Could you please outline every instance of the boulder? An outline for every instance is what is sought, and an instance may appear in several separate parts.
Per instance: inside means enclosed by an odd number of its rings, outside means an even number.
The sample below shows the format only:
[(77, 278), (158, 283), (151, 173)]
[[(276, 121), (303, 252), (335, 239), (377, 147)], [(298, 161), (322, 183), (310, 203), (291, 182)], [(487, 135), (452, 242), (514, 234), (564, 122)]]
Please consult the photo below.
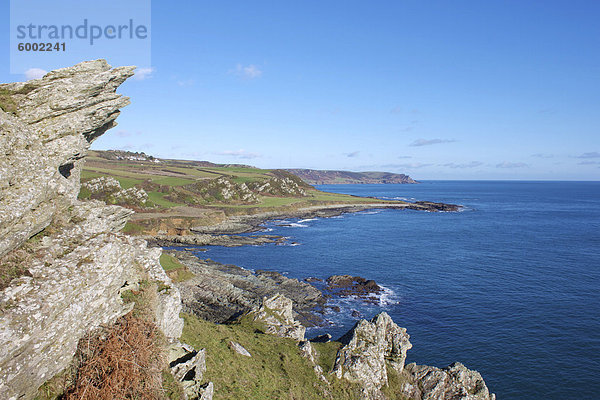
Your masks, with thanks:
[(234, 351), (239, 354), (248, 357), (252, 357), (252, 355), (240, 344), (236, 342), (232, 341), (229, 342), (229, 347)]
[(330, 342), (332, 337), (329, 333), (324, 333), (326, 334), (319, 335), (314, 337), (310, 339), (310, 342), (317, 343), (325, 343)]

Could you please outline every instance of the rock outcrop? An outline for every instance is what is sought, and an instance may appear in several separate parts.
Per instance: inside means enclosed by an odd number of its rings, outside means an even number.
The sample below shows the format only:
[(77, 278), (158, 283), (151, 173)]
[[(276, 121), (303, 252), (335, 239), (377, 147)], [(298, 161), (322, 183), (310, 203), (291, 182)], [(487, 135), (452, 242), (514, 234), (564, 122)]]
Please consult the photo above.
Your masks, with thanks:
[(0, 256), (23, 243), (30, 237), (45, 228), (56, 214), (67, 208), (77, 197), (80, 187), (80, 172), (83, 159), (92, 141), (116, 124), (115, 120), (119, 114), (119, 109), (129, 104), (129, 99), (115, 93), (117, 87), (133, 74), (134, 67), (111, 68), (104, 60), (78, 64), (73, 67), (50, 72), (42, 79), (19, 83), (0, 85), (1, 89), (9, 93), (16, 106), (16, 112), (10, 114), (0, 110), (0, 153), (4, 154), (0, 162), (0, 188), (2, 195), (0, 206)]
[(135, 289), (141, 281), (159, 282), (159, 289), (154, 319), (168, 339), (180, 337), (183, 323), (179, 316), (181, 306), (179, 293), (159, 264), (160, 249), (148, 249), (144, 240), (126, 236), (119, 233), (133, 211), (95, 201), (81, 202), (76, 199), (80, 189), (80, 172), (83, 160), (92, 141), (114, 125), (120, 108), (130, 103), (128, 99), (115, 93), (117, 87), (133, 74), (133, 67), (112, 68), (102, 59), (51, 72), (42, 79), (0, 86), (3, 92), (8, 93), (15, 106), (10, 114), (0, 109), (0, 203), (0, 257), (16, 250), (26, 255), (28, 274), (13, 280), (0, 293), (0, 399), (31, 398), (41, 384), (69, 365), (80, 338), (98, 326), (111, 323), (131, 310), (133, 305), (125, 303), (120, 294), (129, 289)]
[(263, 299), (263, 304), (257, 309), (249, 313), (253, 320), (265, 324), (266, 333), (281, 337), (294, 339), (299, 342), (304, 341), (306, 328), (298, 321), (294, 318), (292, 308), (293, 304), (291, 300), (281, 294), (277, 294), (271, 297)]
[(183, 343), (175, 342), (170, 346), (169, 353), (169, 364), (173, 377), (181, 385), (185, 399), (207, 399), (212, 398), (212, 382), (208, 383), (210, 394), (202, 384), (203, 375), (206, 370), (206, 352), (204, 348), (198, 351), (191, 346)]
[(244, 182), (240, 183), (235, 182), (233, 179), (225, 177), (221, 177), (214, 179), (205, 181), (201, 181), (190, 186), (200, 197), (207, 201), (217, 201), (233, 202), (237, 201), (246, 204), (255, 204), (259, 202), (259, 200), (255, 193), (250, 190)]
[(262, 181), (256, 181), (249, 183), (248, 187), (253, 191), (263, 195), (283, 196), (302, 197), (307, 195), (305, 188), (302, 186), (303, 182), (298, 180), (295, 176), (290, 175), (290, 176), (275, 177)]
[(429, 400), (442, 399), (465, 400), (495, 400), (495, 395), (490, 393), (480, 373), (467, 369), (462, 363), (455, 363), (443, 369), (429, 366), (420, 366), (413, 363), (406, 366), (405, 370), (407, 374), (407, 381), (402, 388), (402, 394), (407, 398), (411, 400)]
[(365, 398), (380, 398), (380, 388), (388, 383), (387, 364), (400, 373), (403, 369), (407, 350), (412, 347), (405, 329), (396, 325), (387, 313), (382, 312), (369, 321), (361, 320), (345, 335), (339, 340), (346, 345), (338, 351), (333, 371), (336, 376), (361, 385)]
[(274, 171), (278, 176), (247, 182), (238, 182), (232, 177), (222, 176), (214, 179), (206, 180), (201, 180), (197, 182), (186, 186), (186, 188), (194, 193), (196, 197), (207, 202), (216, 203), (223, 203), (256, 204), (260, 203), (259, 196), (271, 196), (302, 197), (306, 196), (305, 184), (299, 179), (291, 174), (280, 171)]
[(104, 201), (109, 204), (116, 204), (130, 206), (146, 206), (149, 197), (145, 190), (141, 188), (133, 187), (123, 189), (118, 181), (112, 177), (99, 177), (86, 181), (81, 186), (90, 192), (90, 198)]
[(408, 400), (495, 400), (495, 395), (490, 393), (481, 375), (476, 371), (470, 370), (460, 363), (455, 363), (443, 369), (429, 366), (419, 366), (413, 363), (405, 367), (406, 353), (412, 346), (405, 328), (398, 327), (387, 313), (382, 312), (369, 321), (361, 320), (345, 335), (339, 340), (345, 344), (338, 352), (332, 372), (338, 379), (345, 379), (362, 387), (361, 398), (366, 400), (387, 399), (382, 390), (388, 383), (390, 367), (401, 382), (400, 387), (394, 387), (394, 396)]
[(334, 295), (345, 297), (354, 296), (361, 298), (365, 301), (370, 302), (378, 302), (377, 295), (384, 291), (374, 280), (368, 280), (359, 276), (343, 275), (334, 275), (327, 278), (327, 291)]

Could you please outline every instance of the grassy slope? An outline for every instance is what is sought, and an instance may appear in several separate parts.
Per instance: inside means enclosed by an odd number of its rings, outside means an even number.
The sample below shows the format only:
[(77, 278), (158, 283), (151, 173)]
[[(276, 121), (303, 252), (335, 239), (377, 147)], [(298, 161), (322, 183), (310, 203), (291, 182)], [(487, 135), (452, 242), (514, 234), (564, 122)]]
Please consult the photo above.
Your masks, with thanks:
[[(267, 399), (301, 399), (305, 400), (316, 399), (356, 399), (357, 387), (343, 381), (330, 377), (331, 386), (318, 379), (309, 361), (303, 357), (295, 341), (262, 333), (263, 327), (244, 319), (234, 324), (220, 325), (205, 321), (189, 314), (184, 314), (185, 325), (182, 341), (190, 344), (197, 348), (207, 348), (207, 371), (204, 378), (213, 382), (215, 386), (215, 399), (252, 399), (256, 400)], [(339, 346), (336, 341), (318, 346), (324, 355), (322, 359), (328, 364), (324, 371), (329, 371), (333, 364), (333, 360)], [(243, 356), (233, 351), (229, 346), (230, 341), (237, 342), (250, 352), (252, 357)]]
[[(264, 327), (246, 317), (233, 324), (216, 324), (205, 321), (191, 314), (182, 314), (185, 322), (181, 340), (199, 349), (206, 348), (207, 370), (203, 379), (214, 382), (215, 388), (214, 400), (223, 400), (251, 399), (255, 400), (278, 399), (297, 399), (308, 400), (317, 399), (354, 400), (359, 398), (360, 387), (345, 380), (340, 380), (330, 374), (338, 351), (343, 344), (337, 341), (311, 344), (316, 353), (317, 362), (322, 368), (329, 384), (319, 379), (309, 361), (301, 355), (299, 348), (292, 339), (282, 338), (263, 333)], [(382, 389), (388, 399), (402, 400), (401, 389), (407, 380), (403, 374), (396, 373), (392, 367), (388, 366), (389, 383)], [(236, 353), (229, 346), (230, 340), (241, 344), (253, 357), (248, 357)]]

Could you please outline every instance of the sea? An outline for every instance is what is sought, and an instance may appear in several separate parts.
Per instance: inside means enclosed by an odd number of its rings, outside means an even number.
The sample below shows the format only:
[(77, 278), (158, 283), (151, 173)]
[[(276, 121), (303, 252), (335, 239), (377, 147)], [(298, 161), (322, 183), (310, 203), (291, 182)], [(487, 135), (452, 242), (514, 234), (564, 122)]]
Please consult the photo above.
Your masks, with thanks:
[(600, 399), (600, 182), (476, 181), (426, 181), (415, 185), (320, 185), (320, 190), (393, 200), (423, 200), (460, 204), (465, 208), (460, 212), (437, 213), (406, 210), (373, 210), (329, 218), (269, 221), (264, 227), (269, 233), (288, 237), (286, 245), (268, 245), (234, 248), (212, 247), (197, 256), (250, 269), (274, 270), (297, 279), (312, 277), (323, 279), (335, 274), (351, 274), (373, 279), (386, 289), (372, 305), (355, 298), (335, 299), (330, 304), (340, 306), (340, 312), (326, 312), (327, 326), (308, 329), (307, 336), (328, 332), (337, 337), (349, 330), (359, 317), (370, 318), (384, 310), (410, 334), (413, 347), (408, 353), (407, 362), (445, 367), (456, 360), (481, 373), (490, 389), (501, 399)]

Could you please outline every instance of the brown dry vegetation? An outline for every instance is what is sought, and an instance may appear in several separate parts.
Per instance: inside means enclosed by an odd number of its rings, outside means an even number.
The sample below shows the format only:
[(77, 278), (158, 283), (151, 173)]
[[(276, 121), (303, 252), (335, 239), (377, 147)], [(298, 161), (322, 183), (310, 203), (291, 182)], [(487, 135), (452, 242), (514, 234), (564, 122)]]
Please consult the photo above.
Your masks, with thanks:
[(135, 317), (130, 313), (121, 318), (112, 326), (81, 339), (76, 356), (76, 372), (73, 384), (65, 391), (64, 400), (99, 400), (128, 399), (151, 400), (165, 398), (162, 386), (162, 372), (165, 364), (159, 344), (159, 332), (154, 324), (141, 318)]

